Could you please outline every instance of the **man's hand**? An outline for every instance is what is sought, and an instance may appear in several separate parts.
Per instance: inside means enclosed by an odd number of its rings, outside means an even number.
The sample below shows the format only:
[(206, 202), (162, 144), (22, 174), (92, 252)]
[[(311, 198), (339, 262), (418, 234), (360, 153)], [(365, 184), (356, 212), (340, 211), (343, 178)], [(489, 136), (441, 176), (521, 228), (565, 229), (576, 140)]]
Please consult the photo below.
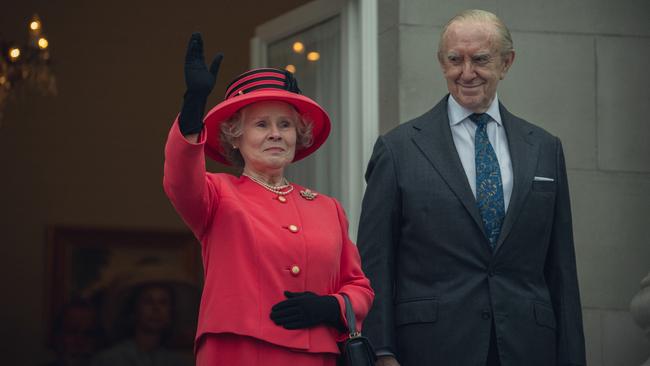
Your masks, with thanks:
[(179, 118), (179, 127), (183, 135), (186, 136), (200, 133), (203, 128), (203, 117), (208, 96), (214, 87), (221, 62), (223, 58), (223, 54), (217, 54), (212, 63), (209, 70), (204, 60), (203, 41), (200, 33), (193, 33), (191, 37), (187, 48), (184, 67), (186, 89), (184, 100)]
[(397, 360), (392, 356), (378, 356), (376, 363), (375, 361), (375, 366), (400, 366)]

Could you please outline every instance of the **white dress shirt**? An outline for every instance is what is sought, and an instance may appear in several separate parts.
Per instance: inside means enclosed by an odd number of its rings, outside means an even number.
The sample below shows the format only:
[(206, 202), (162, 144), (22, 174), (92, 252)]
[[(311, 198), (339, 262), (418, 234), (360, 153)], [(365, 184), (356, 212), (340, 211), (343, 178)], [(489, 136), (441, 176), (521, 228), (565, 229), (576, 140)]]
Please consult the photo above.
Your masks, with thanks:
[[(468, 118), (473, 112), (463, 107), (450, 95), (448, 99), (448, 114), (450, 126), (454, 143), (475, 198), (476, 196), (475, 142), (475, 136), (477, 125)], [(513, 172), (506, 132), (501, 120), (499, 109), (498, 96), (495, 97), (490, 106), (486, 112), (492, 119), (487, 125), (487, 132), (488, 138), (495, 152), (500, 167), (505, 207), (507, 211), (512, 193), (513, 183)]]

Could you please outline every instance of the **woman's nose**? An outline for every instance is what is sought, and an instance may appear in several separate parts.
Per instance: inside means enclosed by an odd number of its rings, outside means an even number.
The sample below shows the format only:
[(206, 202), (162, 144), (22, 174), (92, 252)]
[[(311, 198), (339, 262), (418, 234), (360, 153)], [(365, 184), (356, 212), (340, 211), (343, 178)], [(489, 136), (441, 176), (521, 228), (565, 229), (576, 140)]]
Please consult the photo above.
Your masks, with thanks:
[(269, 139), (274, 140), (282, 139), (281, 138), (281, 136), (279, 128), (275, 125), (271, 125), (269, 136)]

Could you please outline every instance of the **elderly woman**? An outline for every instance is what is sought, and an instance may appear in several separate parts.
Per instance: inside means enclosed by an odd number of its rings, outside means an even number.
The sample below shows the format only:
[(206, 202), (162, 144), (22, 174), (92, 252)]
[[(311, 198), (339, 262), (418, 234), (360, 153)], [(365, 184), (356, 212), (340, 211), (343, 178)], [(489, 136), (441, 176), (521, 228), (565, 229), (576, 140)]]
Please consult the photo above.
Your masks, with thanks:
[[(252, 70), (237, 77), (227, 88), (225, 99), (211, 110), (203, 121), (206, 100), (213, 87), (222, 57), (218, 54), (208, 71), (203, 59), (203, 46), (200, 34), (193, 34), (188, 47), (185, 65), (186, 92), (182, 109), (169, 134), (165, 152), (164, 188), (174, 206), (201, 243), (205, 278), (196, 337), (197, 365), (336, 365), (337, 343), (345, 338), (346, 319), (343, 293), (351, 300), (358, 325), (370, 309), (374, 294), (361, 268), (357, 248), (348, 238), (347, 220), (341, 205), (334, 199), (289, 182), (283, 173), (288, 165), (309, 155), (325, 142), (330, 130), (329, 116), (317, 103), (302, 95), (292, 74), (287, 71), (269, 68)], [(205, 154), (217, 161), (242, 168), (241, 177), (205, 172)]]

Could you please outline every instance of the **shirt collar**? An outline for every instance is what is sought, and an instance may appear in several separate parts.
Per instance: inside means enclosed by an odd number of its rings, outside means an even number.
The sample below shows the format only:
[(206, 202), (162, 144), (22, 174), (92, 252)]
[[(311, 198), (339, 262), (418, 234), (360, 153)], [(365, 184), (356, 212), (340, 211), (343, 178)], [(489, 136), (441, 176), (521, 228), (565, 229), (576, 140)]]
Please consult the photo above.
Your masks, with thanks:
[[(450, 93), (448, 100), (448, 110), (449, 122), (451, 126), (457, 125), (474, 113), (468, 109), (467, 109), (462, 106), (455, 100)], [(486, 112), (498, 125), (502, 125), (499, 109), (498, 95), (496, 95)]]

